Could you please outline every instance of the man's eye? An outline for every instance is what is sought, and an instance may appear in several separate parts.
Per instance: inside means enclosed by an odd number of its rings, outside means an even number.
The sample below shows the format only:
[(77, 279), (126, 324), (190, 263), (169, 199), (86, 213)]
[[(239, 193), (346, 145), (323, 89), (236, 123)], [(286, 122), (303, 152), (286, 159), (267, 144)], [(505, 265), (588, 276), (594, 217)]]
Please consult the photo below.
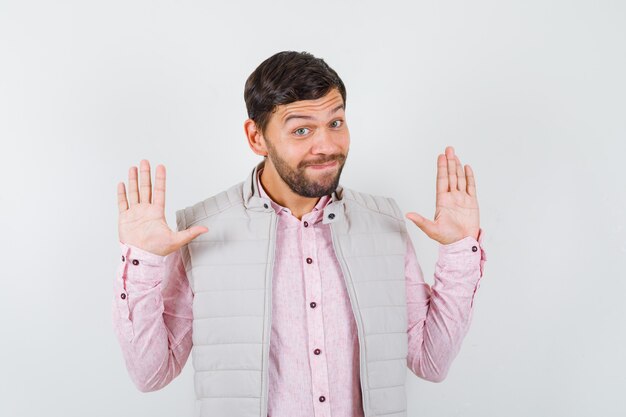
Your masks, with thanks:
[(308, 128), (298, 128), (300, 129), (296, 129), (294, 132), (297, 136), (301, 136), (305, 134), (305, 133), (300, 134), (296, 133), (304, 130), (308, 130)]
[[(334, 125), (331, 127), (338, 127), (342, 124), (342, 120), (336, 120), (332, 122), (331, 125)], [(339, 123), (340, 124), (335, 124), (335, 123)]]

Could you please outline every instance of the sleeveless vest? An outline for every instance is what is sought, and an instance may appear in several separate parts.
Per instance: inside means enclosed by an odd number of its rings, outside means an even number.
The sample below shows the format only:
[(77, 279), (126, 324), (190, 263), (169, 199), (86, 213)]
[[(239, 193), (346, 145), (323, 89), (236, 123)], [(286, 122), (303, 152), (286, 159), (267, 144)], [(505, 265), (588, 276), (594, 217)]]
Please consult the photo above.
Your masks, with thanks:
[[(209, 230), (180, 248), (186, 272), (193, 294), (192, 356), (196, 399), (195, 416), (200, 417), (266, 417), (268, 406), (268, 372), (271, 326), (272, 280), (276, 232), (278, 217), (268, 199), (260, 197), (255, 176), (265, 161), (261, 161), (245, 180), (218, 194), (175, 212), (178, 231), (194, 225), (206, 226)], [(403, 214), (393, 199), (354, 191), (339, 185), (324, 210), (323, 224), (330, 224), (333, 247), (342, 271), (358, 331), (362, 403), (365, 416), (406, 417), (406, 387), (408, 340), (404, 260), (408, 235)]]

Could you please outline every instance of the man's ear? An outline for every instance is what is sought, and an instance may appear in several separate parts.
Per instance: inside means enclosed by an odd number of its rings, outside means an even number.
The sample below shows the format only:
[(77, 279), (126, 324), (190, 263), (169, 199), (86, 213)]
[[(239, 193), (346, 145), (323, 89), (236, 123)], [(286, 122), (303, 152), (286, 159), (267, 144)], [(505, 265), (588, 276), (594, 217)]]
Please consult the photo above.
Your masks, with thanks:
[(268, 154), (264, 139), (261, 133), (257, 128), (256, 124), (253, 119), (247, 118), (244, 123), (244, 131), (248, 141), (248, 143), (253, 152), (259, 155), (263, 156), (267, 156)]

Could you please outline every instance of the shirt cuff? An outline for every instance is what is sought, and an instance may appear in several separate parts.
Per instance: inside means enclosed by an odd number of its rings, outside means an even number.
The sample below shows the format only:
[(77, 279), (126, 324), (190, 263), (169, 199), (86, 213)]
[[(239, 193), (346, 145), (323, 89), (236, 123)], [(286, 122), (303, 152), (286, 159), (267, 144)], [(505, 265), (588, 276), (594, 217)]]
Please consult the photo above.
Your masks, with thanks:
[[(478, 252), (479, 247), (482, 247), (482, 243), (484, 234), (483, 229), (479, 229), (478, 240), (471, 236), (467, 236), (464, 238), (452, 243), (448, 244), (439, 244), (439, 254), (442, 255), (457, 253), (467, 253), (468, 251), (473, 252)], [(473, 249), (475, 245), (476, 249)]]
[(480, 268), (480, 278), (483, 274), (484, 263), (487, 259), (487, 255), (482, 244), (484, 236), (484, 231), (480, 227), (477, 239), (472, 236), (468, 236), (453, 243), (443, 245), (439, 244), (439, 260), (441, 264), (449, 265), (453, 265), (457, 267), (462, 267), (462, 265), (472, 265), (479, 264)]
[(163, 256), (152, 253), (130, 244), (124, 243), (119, 240), (120, 247), (122, 254), (122, 262), (131, 262), (134, 266), (140, 263), (153, 266), (161, 266), (164, 262), (167, 256)]

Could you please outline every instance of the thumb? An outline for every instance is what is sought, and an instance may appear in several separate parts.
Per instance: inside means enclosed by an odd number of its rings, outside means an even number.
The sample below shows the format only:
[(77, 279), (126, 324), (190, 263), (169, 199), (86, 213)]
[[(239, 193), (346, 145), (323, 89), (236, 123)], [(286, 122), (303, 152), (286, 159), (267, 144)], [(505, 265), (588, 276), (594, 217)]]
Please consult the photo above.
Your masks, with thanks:
[(194, 226), (176, 233), (175, 237), (177, 246), (182, 246), (188, 243), (195, 238), (201, 234), (208, 232), (208, 228), (203, 226)]
[(432, 236), (435, 228), (435, 223), (428, 219), (415, 212), (410, 212), (405, 215), (406, 219), (407, 218), (417, 225), (420, 229), (429, 236)]

